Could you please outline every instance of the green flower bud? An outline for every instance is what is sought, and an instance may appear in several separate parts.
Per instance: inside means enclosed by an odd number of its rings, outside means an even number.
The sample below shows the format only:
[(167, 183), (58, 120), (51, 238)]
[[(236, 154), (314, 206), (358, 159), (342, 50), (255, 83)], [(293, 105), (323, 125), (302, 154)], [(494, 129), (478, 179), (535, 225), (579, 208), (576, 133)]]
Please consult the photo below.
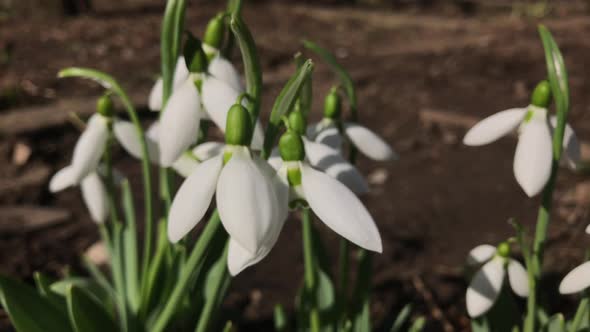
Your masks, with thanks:
[(539, 82), (535, 88), (532, 94), (531, 99), (531, 104), (535, 106), (543, 108), (547, 108), (551, 102), (552, 94), (550, 84), (546, 80), (542, 80), (544, 81)]
[(110, 94), (107, 93), (100, 97), (97, 101), (97, 112), (103, 116), (109, 118), (113, 116), (114, 112), (114, 107)]
[(304, 117), (301, 111), (297, 110), (290, 113), (288, 119), (289, 124), (289, 128), (295, 132), (300, 135), (305, 135), (306, 131), (306, 122)]
[(341, 113), (341, 100), (340, 96), (336, 87), (333, 87), (328, 94), (325, 99), (324, 104), (324, 117), (326, 118), (335, 119), (339, 117)]
[(252, 126), (249, 112), (241, 104), (234, 104), (229, 110), (227, 116), (225, 140), (228, 145), (235, 145), (248, 146), (252, 131)]
[(196, 38), (189, 32), (187, 32), (187, 39), (184, 46), (183, 53), (187, 65), (187, 69), (192, 73), (198, 73), (205, 72), (208, 66), (208, 62), (207, 57), (202, 49), (200, 40)]
[(511, 250), (510, 245), (508, 242), (501, 242), (497, 247), (497, 254), (502, 257), (505, 258), (509, 257), (510, 255)]
[(212, 19), (209, 22), (206, 29), (203, 40), (204, 43), (214, 48), (219, 49), (223, 41), (225, 31), (224, 14), (220, 13)]
[(279, 141), (279, 150), (281, 157), (284, 161), (301, 161), (304, 159), (305, 155), (304, 145), (300, 135), (295, 132), (291, 130), (289, 130), (283, 134)]

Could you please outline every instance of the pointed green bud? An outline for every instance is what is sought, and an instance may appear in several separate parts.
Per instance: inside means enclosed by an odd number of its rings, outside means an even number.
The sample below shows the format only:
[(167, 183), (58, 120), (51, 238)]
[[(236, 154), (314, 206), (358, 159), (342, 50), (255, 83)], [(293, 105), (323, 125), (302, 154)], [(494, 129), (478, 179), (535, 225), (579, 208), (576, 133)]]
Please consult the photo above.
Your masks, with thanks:
[(97, 112), (103, 116), (109, 118), (113, 116), (114, 112), (114, 107), (113, 102), (109, 93), (106, 93), (97, 100)]
[(324, 103), (324, 117), (331, 119), (336, 119), (340, 116), (341, 112), (341, 99), (337, 87), (332, 87), (329, 93), (326, 97)]
[(531, 104), (535, 106), (543, 108), (547, 108), (551, 102), (552, 95), (551, 90), (550, 84), (546, 80), (542, 80), (544, 81), (539, 82), (535, 88), (532, 94), (531, 99)]
[(228, 145), (234, 145), (249, 146), (249, 141), (251, 137), (252, 130), (252, 126), (249, 113), (246, 108), (239, 104), (234, 104), (229, 110), (227, 116), (225, 140)]
[(304, 144), (301, 138), (301, 136), (292, 130), (287, 130), (281, 137), (279, 141), (279, 150), (281, 157), (284, 161), (302, 161), (305, 156)]
[(186, 61), (187, 69), (192, 73), (198, 73), (205, 72), (208, 66), (208, 62), (207, 57), (203, 51), (201, 41), (195, 37), (189, 32), (187, 32), (187, 37), (186, 41), (184, 45), (183, 54)]
[(289, 124), (289, 128), (294, 131), (298, 134), (301, 135), (305, 135), (306, 133), (306, 122), (304, 117), (301, 111), (299, 110), (295, 110), (289, 114), (288, 120)]
[(204, 35), (203, 42), (209, 46), (217, 49), (221, 48), (224, 36), (225, 30), (224, 13), (220, 13), (209, 21)]
[(501, 242), (497, 247), (497, 255), (499, 255), (501, 257), (506, 258), (510, 256), (511, 251), (510, 244), (507, 242)]

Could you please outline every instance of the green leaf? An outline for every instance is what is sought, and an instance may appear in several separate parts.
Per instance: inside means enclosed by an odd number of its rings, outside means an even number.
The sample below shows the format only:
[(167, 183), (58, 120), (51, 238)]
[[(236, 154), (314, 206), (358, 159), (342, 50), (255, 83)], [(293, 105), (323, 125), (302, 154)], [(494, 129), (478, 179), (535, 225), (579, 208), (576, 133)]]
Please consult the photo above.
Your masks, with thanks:
[(0, 275), (0, 302), (7, 313), (15, 329), (20, 332), (51, 332), (72, 331), (66, 315), (52, 304), (49, 300), (39, 294), (31, 287), (21, 282)]
[(184, 25), (184, 19), (186, 8), (186, 0), (168, 0), (167, 3), (162, 23), (161, 38), (161, 64), (163, 87), (162, 106), (165, 105), (172, 92), (172, 87), (177, 59), (180, 54), (181, 42)]
[[(297, 101), (299, 109), (300, 109), (306, 120), (311, 110), (312, 104), (312, 96), (313, 98), (312, 89), (312, 78), (309, 74), (302, 88), (301, 89), (299, 97)], [(297, 53), (295, 57), (295, 61), (298, 69), (299, 69), (305, 64), (305, 60), (301, 53)]]
[(127, 294), (127, 300), (132, 311), (137, 313), (139, 309), (140, 295), (139, 274), (138, 269), (139, 267), (138, 258), (136, 219), (132, 193), (130, 187), (128, 180), (124, 180), (121, 185), (122, 189), (123, 208), (126, 222), (126, 226), (123, 232), (123, 240), (125, 279), (125, 287)]
[(74, 285), (69, 285), (66, 292), (66, 296), (69, 316), (72, 325), (76, 332), (94, 332), (117, 331), (118, 329), (112, 317), (96, 299), (95, 297), (89, 294), (83, 289)]
[(390, 332), (400, 332), (402, 327), (408, 320), (410, 316), (412, 308), (412, 304), (410, 303), (411, 304), (406, 304), (399, 313), (396, 318), (390, 330)]
[(359, 254), (360, 260), (358, 270), (357, 279), (353, 295), (351, 316), (353, 325), (354, 326), (353, 330), (361, 332), (371, 332), (370, 307), (370, 297), (372, 269), (372, 255), (365, 250), (361, 249)]
[(278, 130), (283, 116), (292, 110), (298, 97), (302, 87), (313, 70), (313, 65), (312, 61), (308, 59), (296, 72), (289, 80), (284, 87), (275, 101), (272, 109), (268, 126), (265, 136), (264, 145), (263, 157), (266, 158), (269, 156), (278, 134)]
[(352, 120), (356, 120), (357, 116), (357, 98), (352, 79), (349, 74), (337, 61), (336, 57), (332, 53), (309, 40), (303, 40), (303, 46), (312, 51), (319, 56), (330, 66), (333, 71), (338, 77), (343, 87), (348, 98), (351, 109), (351, 113)]
[(50, 285), (54, 282), (50, 278), (39, 272), (35, 272), (34, 275), (35, 284), (36, 284), (38, 292), (41, 296), (45, 298), (53, 305), (60, 310), (65, 314), (67, 313), (66, 306), (66, 302), (64, 298), (58, 294), (51, 290)]
[(408, 331), (411, 332), (419, 332), (423, 330), (426, 323), (426, 319), (423, 317), (418, 317), (420, 318), (416, 319)]
[(274, 323), (275, 331), (278, 332), (283, 332), (287, 331), (288, 325), (288, 318), (282, 305), (278, 304), (274, 306)]
[(100, 301), (105, 301), (110, 299), (108, 292), (100, 286), (97, 282), (93, 280), (88, 278), (78, 277), (72, 277), (63, 279), (53, 283), (50, 286), (51, 291), (64, 297), (66, 297), (68, 288), (72, 286), (76, 286), (84, 289), (90, 293), (94, 296)]
[(471, 326), (472, 332), (492, 332), (489, 322), (488, 318), (484, 316), (485, 317), (480, 317), (472, 319), (471, 322)]

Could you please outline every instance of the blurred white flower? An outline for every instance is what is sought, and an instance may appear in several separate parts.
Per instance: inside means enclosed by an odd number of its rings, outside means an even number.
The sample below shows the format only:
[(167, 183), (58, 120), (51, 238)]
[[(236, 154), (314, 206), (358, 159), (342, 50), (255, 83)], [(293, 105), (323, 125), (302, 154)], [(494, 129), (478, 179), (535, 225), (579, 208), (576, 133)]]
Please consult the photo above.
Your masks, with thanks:
[[(544, 188), (550, 177), (553, 157), (552, 134), (556, 124), (556, 117), (548, 118), (546, 108), (530, 105), (525, 108), (518, 108), (502, 111), (484, 119), (469, 130), (463, 139), (463, 143), (470, 146), (478, 146), (488, 144), (508, 134), (518, 127), (519, 137), (514, 158), (513, 170), (516, 180), (529, 197), (535, 196)], [(580, 148), (575, 134), (570, 126), (566, 125), (564, 135), (563, 145), (564, 149), (563, 160), (570, 167), (575, 169), (580, 161)]]
[(510, 249), (508, 243), (502, 243), (497, 248), (491, 245), (479, 245), (470, 251), (467, 261), (468, 264), (474, 266), (482, 266), (475, 274), (466, 292), (466, 303), (468, 314), (472, 317), (478, 317), (486, 313), (495, 303), (501, 291), (505, 277), (508, 275), (508, 280), (511, 288), (519, 297), (527, 297), (529, 292), (527, 271), (520, 262), (509, 257), (510, 253)]
[[(559, 289), (560, 294), (571, 294), (580, 292), (590, 287), (590, 261), (587, 261), (578, 266), (568, 273), (564, 278), (560, 284)], [(590, 225), (588, 225), (585, 230), (586, 234), (590, 234)]]

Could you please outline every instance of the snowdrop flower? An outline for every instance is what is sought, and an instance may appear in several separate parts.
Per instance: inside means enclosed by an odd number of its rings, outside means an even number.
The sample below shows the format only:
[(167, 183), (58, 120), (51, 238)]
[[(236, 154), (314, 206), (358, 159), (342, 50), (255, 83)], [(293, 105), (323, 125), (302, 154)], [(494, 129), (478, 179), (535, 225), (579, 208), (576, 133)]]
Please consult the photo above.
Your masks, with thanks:
[[(580, 265), (575, 268), (567, 274), (560, 284), (559, 289), (560, 294), (571, 294), (580, 292), (590, 287), (590, 261), (586, 261)], [(588, 225), (585, 230), (586, 234), (590, 234), (590, 225)]]
[[(160, 164), (165, 167), (169, 167), (196, 141), (201, 118), (211, 119), (221, 130), (225, 129), (228, 110), (242, 93), (207, 71), (207, 59), (205, 53), (199, 46), (192, 58), (191, 62), (187, 64), (191, 73), (171, 96), (160, 119), (161, 127), (159, 141)], [(253, 144), (256, 149), (262, 147), (263, 135), (261, 127), (258, 122), (254, 131)]]
[(75, 146), (71, 163), (56, 173), (50, 181), (49, 188), (52, 193), (58, 192), (72, 186), (80, 185), (82, 191), (83, 199), (88, 208), (92, 218), (96, 223), (101, 223), (106, 220), (108, 209), (108, 201), (105, 187), (97, 171), (100, 160), (102, 157), (108, 138), (109, 132), (109, 122), (112, 121), (112, 102), (108, 96), (104, 96), (99, 99), (97, 107), (99, 112), (91, 116), (83, 133), (82, 133)]
[(313, 125), (308, 128), (307, 135), (313, 141), (327, 145), (336, 150), (341, 150), (343, 142), (343, 137), (358, 149), (362, 153), (371, 159), (379, 161), (388, 161), (398, 158), (389, 145), (373, 132), (367, 128), (358, 124), (341, 121), (341, 101), (336, 87), (332, 89), (325, 99), (324, 112), (324, 117), (320, 122)]
[[(505, 110), (486, 118), (478, 123), (468, 131), (463, 140), (464, 144), (471, 146), (479, 146), (493, 142), (518, 128), (518, 142), (515, 153), (513, 167), (515, 178), (521, 187), (529, 197), (537, 195), (545, 186), (550, 177), (553, 157), (552, 132), (556, 125), (556, 118), (552, 116), (549, 120), (547, 108), (550, 103), (551, 97), (550, 87), (548, 81), (543, 81), (538, 84), (533, 93), (531, 105), (525, 108), (517, 108)], [(570, 167), (575, 169), (580, 159), (580, 151), (579, 144), (571, 127), (566, 124), (563, 143), (564, 150), (563, 161)]]
[[(274, 234), (274, 225), (279, 219), (280, 213), (271, 175), (268, 171), (269, 167), (266, 162), (252, 155), (248, 145), (252, 133), (250, 116), (247, 110), (239, 104), (234, 104), (228, 113), (226, 143), (223, 153), (201, 163), (183, 183), (175, 196), (170, 210), (168, 222), (168, 237), (171, 242), (177, 242), (187, 234), (204, 216), (214, 195), (222, 224), (230, 236), (230, 247), (238, 246), (249, 254), (259, 253)], [(230, 257), (228, 265), (232, 264)]]
[[(331, 148), (330, 146), (312, 141), (302, 136), (305, 151), (306, 159), (309, 164), (341, 182), (357, 195), (368, 193), (369, 189), (367, 182), (357, 168), (347, 161), (338, 150)], [(294, 111), (289, 114), (288, 121), (288, 127), (300, 135), (304, 135), (306, 131), (305, 119), (300, 111)], [(278, 148), (274, 149), (269, 160), (269, 164), (277, 170), (281, 167), (282, 161)]]
[[(238, 91), (243, 91), (244, 89), (238, 72), (231, 62), (224, 58), (220, 53), (218, 49), (223, 39), (224, 29), (223, 15), (218, 15), (209, 22), (206, 30), (203, 42), (203, 48), (210, 61), (208, 70), (211, 75), (221, 80), (229, 85), (234, 89)], [(177, 61), (175, 69), (172, 90), (173, 92), (180, 88), (182, 84), (190, 76), (184, 56), (180, 56)], [(158, 111), (162, 109), (163, 80), (159, 78), (150, 91), (148, 102), (149, 109), (153, 111)]]
[[(305, 149), (303, 141), (299, 134), (291, 128), (279, 140), (279, 149), (282, 160), (281, 164), (271, 184), (274, 188), (278, 207), (278, 216), (266, 240), (257, 252), (247, 250), (234, 241), (230, 241), (228, 256), (228, 265), (230, 273), (234, 275), (265, 258), (274, 246), (286, 219), (289, 207), (301, 205), (312, 210), (327, 226), (340, 235), (359, 246), (371, 251), (382, 252), (382, 244), (379, 232), (371, 216), (355, 194), (344, 185), (330, 176), (312, 168), (305, 159)], [(265, 167), (267, 173), (274, 173), (269, 167)]]
[(528, 297), (528, 277), (527, 272), (520, 262), (509, 257), (510, 255), (510, 245), (505, 242), (500, 244), (497, 248), (487, 244), (478, 246), (471, 250), (468, 257), (468, 264), (473, 266), (478, 265), (483, 265), (475, 274), (466, 292), (466, 302), (468, 314), (472, 317), (478, 317), (486, 313), (495, 303), (501, 291), (506, 275), (508, 275), (508, 281), (514, 293), (521, 297)]

